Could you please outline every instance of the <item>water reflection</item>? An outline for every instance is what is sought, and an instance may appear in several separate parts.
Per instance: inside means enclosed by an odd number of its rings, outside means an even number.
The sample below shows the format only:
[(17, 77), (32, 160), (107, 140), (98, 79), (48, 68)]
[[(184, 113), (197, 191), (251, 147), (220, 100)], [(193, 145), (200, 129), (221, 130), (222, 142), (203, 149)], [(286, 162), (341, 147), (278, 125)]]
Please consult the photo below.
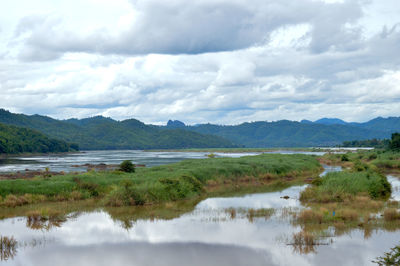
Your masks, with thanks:
[[(130, 230), (125, 230), (106, 213), (100, 212), (84, 214), (75, 219), (66, 221), (62, 227), (43, 232), (26, 228), (23, 220), (18, 218), (6, 220), (0, 223), (0, 230), (9, 232), (22, 241), (27, 241), (45, 236), (56, 241), (45, 246), (21, 248), (13, 261), (6, 261), (4, 265), (53, 265), (56, 260), (58, 265), (368, 265), (372, 260), (397, 243), (400, 234), (381, 231), (374, 233), (371, 238), (365, 239), (362, 230), (354, 230), (345, 235), (336, 238), (330, 246), (320, 245), (329, 242), (329, 238), (311, 240), (311, 246), (304, 243), (294, 246), (292, 236), (301, 230), (287, 222), (278, 219), (277, 215), (272, 215), (271, 219), (255, 218), (251, 224), (246, 217), (239, 215), (231, 220), (228, 213), (211, 210), (196, 211), (171, 220), (138, 220)], [(207, 219), (210, 217), (216, 217), (222, 219)]]
[(0, 261), (6, 261), (15, 257), (17, 253), (17, 241), (13, 238), (15, 237), (0, 236)]
[(36, 230), (43, 230), (48, 231), (56, 227), (61, 227), (63, 223), (67, 220), (66, 216), (53, 215), (49, 216), (44, 216), (34, 213), (36, 214), (31, 214), (26, 217), (26, 226), (31, 229)]
[[(137, 242), (133, 243), (113, 243), (105, 245), (74, 246), (64, 245), (56, 245), (46, 250), (41, 254), (30, 252), (28, 253), (30, 265), (53, 266), (56, 261), (58, 266), (69, 266), (74, 265), (78, 266), (95, 265), (103, 266), (116, 265), (155, 265), (162, 266), (166, 265), (183, 266), (191, 265), (196, 266), (212, 265), (219, 266), (252, 265), (256, 266), (275, 265), (280, 265), (273, 261), (271, 254), (267, 251), (251, 249), (234, 245), (207, 244), (199, 243), (156, 243)], [(88, 254), (96, 254), (93, 256), (88, 256)]]
[[(152, 219), (141, 219), (140, 212), (146, 208), (113, 209), (109, 212), (99, 211), (74, 215), (60, 222), (50, 225), (50, 221), (35, 217), (7, 219), (0, 221), (0, 231), (12, 235), (21, 243), (30, 243), (36, 239), (41, 239), (49, 245), (22, 245), (18, 247), (18, 254), (14, 253), (13, 260), (3, 261), (1, 265), (55, 265), (97, 265), (266, 265), (372, 265), (371, 261), (395, 245), (400, 237), (398, 226), (389, 224), (383, 226), (382, 230), (366, 227), (362, 229), (344, 228), (340, 232), (340, 226), (332, 228), (321, 228), (322, 234), (314, 235), (303, 226), (292, 224), (289, 218), (294, 209), (302, 208), (298, 200), (299, 194), (306, 186), (296, 186), (277, 192), (253, 194), (237, 197), (207, 199), (197, 204), (195, 208), (180, 206), (171, 207), (175, 212), (167, 219), (159, 219), (156, 210)], [(336, 171), (341, 169), (327, 167), (325, 172)]]
[(392, 190), (391, 199), (398, 201), (400, 201), (400, 179), (397, 177), (389, 175), (388, 178), (387, 176), (389, 182), (390, 182), (392, 186)]

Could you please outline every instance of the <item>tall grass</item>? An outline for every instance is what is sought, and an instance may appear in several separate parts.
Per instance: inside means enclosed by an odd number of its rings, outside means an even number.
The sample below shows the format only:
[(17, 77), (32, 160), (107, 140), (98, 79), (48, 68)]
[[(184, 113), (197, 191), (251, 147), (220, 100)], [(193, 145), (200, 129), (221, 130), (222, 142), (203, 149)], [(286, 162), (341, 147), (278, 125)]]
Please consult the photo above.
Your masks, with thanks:
[(300, 198), (302, 201), (317, 202), (344, 201), (350, 194), (354, 196), (361, 193), (366, 193), (373, 199), (385, 198), (391, 195), (391, 187), (385, 176), (379, 174), (374, 172), (337, 172), (335, 173), (330, 173), (325, 176), (319, 184), (308, 188), (302, 192)]
[(0, 197), (14, 197), (15, 206), (23, 205), (18, 200), (20, 196), (28, 193), (32, 195), (41, 195), (51, 200), (74, 200), (94, 197), (105, 198), (107, 205), (115, 206), (126, 205), (140, 205), (148, 203), (171, 201), (195, 197), (203, 193), (209, 182), (216, 184), (233, 184), (242, 178), (261, 178), (266, 177), (281, 180), (288, 176), (293, 177), (300, 176), (306, 172), (311, 173), (316, 173), (320, 171), (321, 167), (318, 161), (312, 156), (298, 154), (294, 155), (268, 154), (235, 158), (215, 158), (188, 160), (173, 164), (148, 168), (138, 168), (135, 173), (126, 173), (118, 171), (106, 172), (99, 172), (91, 171), (83, 174), (54, 176), (50, 178), (37, 177), (30, 180), (0, 180)]

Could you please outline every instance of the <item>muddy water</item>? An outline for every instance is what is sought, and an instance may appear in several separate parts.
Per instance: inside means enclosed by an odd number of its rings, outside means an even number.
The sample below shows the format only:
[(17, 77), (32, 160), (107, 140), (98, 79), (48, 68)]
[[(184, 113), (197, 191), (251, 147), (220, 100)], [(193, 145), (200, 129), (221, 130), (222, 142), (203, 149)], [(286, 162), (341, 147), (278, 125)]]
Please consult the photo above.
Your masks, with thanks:
[[(254, 194), (241, 197), (215, 198), (206, 199), (198, 204), (193, 211), (171, 220), (152, 220), (146, 219), (134, 221), (131, 227), (127, 228), (122, 222), (114, 219), (107, 213), (103, 211), (79, 214), (69, 219), (58, 227), (53, 227), (48, 230), (35, 230), (28, 228), (26, 218), (14, 218), (0, 221), (0, 235), (12, 236), (19, 242), (15, 253), (6, 260), (0, 261), (0, 265), (69, 265), (182, 265), (334, 265), (371, 265), (372, 260), (398, 243), (400, 238), (400, 231), (388, 232), (379, 230), (374, 232), (366, 239), (362, 230), (354, 230), (342, 236), (326, 236), (314, 250), (305, 254), (294, 248), (292, 234), (302, 230), (297, 226), (293, 226), (284, 214), (286, 210), (302, 208), (298, 200), (299, 193), (306, 186), (296, 186), (277, 192)], [(270, 217), (250, 218), (246, 210), (250, 208), (256, 209), (265, 208), (276, 208), (275, 213)], [(394, 177), (388, 177), (394, 187), (399, 187), (400, 181)], [(226, 208), (237, 208), (237, 213), (233, 216)], [(341, 168), (327, 167), (325, 172), (337, 171)], [(394, 192), (394, 199), (399, 196), (399, 192)], [(282, 198), (288, 195), (288, 199)]]

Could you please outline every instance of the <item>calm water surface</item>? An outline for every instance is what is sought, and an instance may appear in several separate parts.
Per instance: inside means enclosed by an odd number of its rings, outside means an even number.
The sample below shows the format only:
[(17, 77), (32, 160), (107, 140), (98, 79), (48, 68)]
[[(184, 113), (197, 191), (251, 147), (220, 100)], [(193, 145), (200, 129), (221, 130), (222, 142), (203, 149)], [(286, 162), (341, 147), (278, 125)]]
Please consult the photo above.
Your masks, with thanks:
[[(376, 230), (365, 240), (363, 230), (354, 230), (350, 233), (337, 237), (329, 236), (322, 240), (326, 245), (315, 246), (315, 251), (306, 254), (300, 253), (291, 246), (293, 233), (299, 232), (302, 228), (292, 225), (283, 214), (286, 208), (297, 209), (302, 207), (298, 199), (300, 192), (307, 186), (295, 186), (279, 192), (252, 194), (240, 197), (218, 198), (210, 198), (198, 203), (194, 210), (171, 220), (157, 220), (145, 219), (137, 220), (128, 228), (120, 221), (112, 218), (107, 212), (101, 211), (77, 214), (57, 227), (53, 227), (48, 230), (36, 230), (29, 228), (25, 217), (0, 220), (0, 235), (13, 237), (19, 242), (16, 251), (6, 260), (0, 261), (0, 265), (52, 265), (80, 266), (87, 265), (186, 265), (218, 265), (223, 266), (242, 265), (371, 265), (372, 260), (399, 243), (400, 231), (388, 232)], [(248, 209), (277, 208), (276, 213), (269, 218), (257, 218), (251, 219), (244, 213), (238, 212), (235, 218), (230, 215), (226, 208)], [(159, 164), (163, 161), (179, 161), (183, 154), (156, 153), (156, 158), (141, 159), (148, 165)], [(394, 188), (393, 198), (399, 199), (400, 180), (395, 177), (388, 177)], [(104, 159), (105, 154), (95, 156), (91, 153), (92, 158), (102, 158), (100, 162), (108, 163), (119, 156), (109, 154), (108, 160)], [(189, 158), (199, 157), (204, 158), (204, 154), (194, 153), (186, 153)], [(326, 167), (325, 172), (340, 171), (340, 167)], [(117, 159), (131, 158), (132, 151), (126, 157)], [(77, 163), (71, 158), (71, 164)], [(282, 196), (290, 196), (283, 200)]]

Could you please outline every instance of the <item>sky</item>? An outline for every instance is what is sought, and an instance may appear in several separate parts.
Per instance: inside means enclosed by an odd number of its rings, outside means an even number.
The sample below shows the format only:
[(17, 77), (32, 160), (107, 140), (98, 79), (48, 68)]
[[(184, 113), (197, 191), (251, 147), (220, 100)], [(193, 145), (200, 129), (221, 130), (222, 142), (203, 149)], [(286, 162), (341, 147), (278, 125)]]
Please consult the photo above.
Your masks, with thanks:
[(380, 116), (400, 116), (400, 6), (396, 0), (167, 0), (14, 0), (2, 2), (0, 12), (0, 107), (18, 113), (47, 115), (58, 119), (81, 118), (101, 115), (119, 120), (134, 118), (153, 124), (164, 124), (170, 119), (177, 119), (189, 124), (205, 123), (234, 124), (253, 121), (302, 120), (314, 120), (324, 117), (337, 117), (347, 121), (362, 122)]

